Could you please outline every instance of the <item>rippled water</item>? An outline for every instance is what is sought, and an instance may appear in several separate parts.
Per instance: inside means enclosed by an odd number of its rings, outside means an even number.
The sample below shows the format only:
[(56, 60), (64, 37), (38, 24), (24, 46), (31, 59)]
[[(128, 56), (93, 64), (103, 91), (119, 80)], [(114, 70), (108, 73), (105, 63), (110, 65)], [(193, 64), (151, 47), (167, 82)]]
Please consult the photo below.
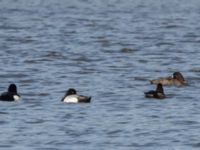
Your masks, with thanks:
[[(200, 145), (200, 118), (199, 88), (200, 76), (200, 1), (194, 0), (170, 0), (166, 1), (160, 0), (101, 0), (28, 0), (0, 0), (0, 57), (1, 69), (0, 76), (1, 80), (0, 91), (5, 91), (10, 83), (16, 83), (22, 98), (21, 102), (12, 103), (0, 102), (0, 149), (24, 150), (31, 149), (45, 150), (62, 149), (74, 150), (81, 149), (95, 150), (110, 149), (121, 149), (178, 150), (199, 149)], [(162, 101), (145, 99), (142, 92), (156, 88), (147, 81), (162, 76), (170, 75), (175, 71), (181, 71), (189, 82), (189, 86), (183, 87), (165, 87), (165, 93), (169, 97)], [(71, 87), (76, 88), (80, 94), (92, 96), (92, 104), (64, 104), (60, 101), (66, 90)]]

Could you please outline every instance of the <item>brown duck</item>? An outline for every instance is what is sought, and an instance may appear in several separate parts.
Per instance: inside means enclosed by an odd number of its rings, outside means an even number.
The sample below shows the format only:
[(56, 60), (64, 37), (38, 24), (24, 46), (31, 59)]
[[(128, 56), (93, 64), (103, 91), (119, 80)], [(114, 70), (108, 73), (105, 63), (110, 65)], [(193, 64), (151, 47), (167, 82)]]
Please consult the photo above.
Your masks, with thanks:
[(179, 72), (174, 72), (173, 75), (173, 77), (169, 76), (169, 77), (162, 78), (151, 80), (150, 81), (151, 84), (157, 84), (161, 83), (163, 85), (177, 85), (175, 86), (187, 85), (187, 81), (184, 79), (183, 75)]

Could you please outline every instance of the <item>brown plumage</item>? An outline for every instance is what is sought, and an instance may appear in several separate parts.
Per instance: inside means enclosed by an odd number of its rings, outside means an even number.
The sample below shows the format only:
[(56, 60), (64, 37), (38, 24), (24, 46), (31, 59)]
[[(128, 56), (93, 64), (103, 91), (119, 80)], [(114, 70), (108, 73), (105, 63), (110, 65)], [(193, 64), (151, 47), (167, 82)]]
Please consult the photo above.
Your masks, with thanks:
[(187, 83), (187, 82), (184, 78), (182, 74), (179, 72), (174, 72), (173, 75), (173, 77), (169, 76), (171, 77), (160, 78), (158, 79), (150, 80), (151, 85), (152, 84), (157, 84), (161, 83), (163, 85), (178, 85), (176, 86), (186, 85)]

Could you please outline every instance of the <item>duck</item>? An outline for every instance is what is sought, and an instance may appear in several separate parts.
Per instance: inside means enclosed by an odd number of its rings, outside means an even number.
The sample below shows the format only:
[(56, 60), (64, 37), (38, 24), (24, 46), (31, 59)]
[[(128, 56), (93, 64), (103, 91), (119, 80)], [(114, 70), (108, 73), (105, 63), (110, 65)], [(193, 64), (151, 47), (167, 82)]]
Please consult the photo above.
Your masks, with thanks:
[(63, 97), (61, 101), (65, 102), (66, 103), (90, 103), (91, 99), (91, 97), (89, 96), (77, 95), (77, 91), (73, 88), (69, 88), (66, 93), (64, 97)]
[(154, 90), (150, 90), (150, 91), (144, 93), (146, 98), (150, 98), (163, 99), (166, 97), (164, 93), (164, 91), (163, 87), (161, 83), (160, 83), (156, 85), (158, 86), (157, 87), (155, 91)]
[(187, 85), (188, 83), (184, 78), (182, 74), (179, 72), (175, 72), (174, 71), (173, 76), (169, 76), (169, 77), (162, 78), (151, 80), (150, 81), (151, 84), (157, 84), (161, 83), (163, 85), (177, 85), (175, 86)]
[(16, 101), (20, 100), (20, 96), (17, 92), (17, 86), (14, 84), (10, 84), (8, 88), (8, 91), (7, 92), (3, 92), (0, 96), (0, 101)]

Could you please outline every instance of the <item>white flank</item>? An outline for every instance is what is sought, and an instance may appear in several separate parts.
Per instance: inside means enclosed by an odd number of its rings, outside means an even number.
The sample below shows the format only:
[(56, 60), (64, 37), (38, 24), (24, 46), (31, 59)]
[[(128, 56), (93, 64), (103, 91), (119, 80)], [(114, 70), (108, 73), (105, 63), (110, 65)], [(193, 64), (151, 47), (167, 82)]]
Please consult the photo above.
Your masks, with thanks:
[(63, 102), (70, 103), (78, 103), (78, 96), (76, 95), (68, 95), (70, 96), (66, 96), (64, 100), (63, 101)]
[(15, 101), (21, 100), (20, 99), (20, 97), (18, 95), (14, 95), (13, 97)]

